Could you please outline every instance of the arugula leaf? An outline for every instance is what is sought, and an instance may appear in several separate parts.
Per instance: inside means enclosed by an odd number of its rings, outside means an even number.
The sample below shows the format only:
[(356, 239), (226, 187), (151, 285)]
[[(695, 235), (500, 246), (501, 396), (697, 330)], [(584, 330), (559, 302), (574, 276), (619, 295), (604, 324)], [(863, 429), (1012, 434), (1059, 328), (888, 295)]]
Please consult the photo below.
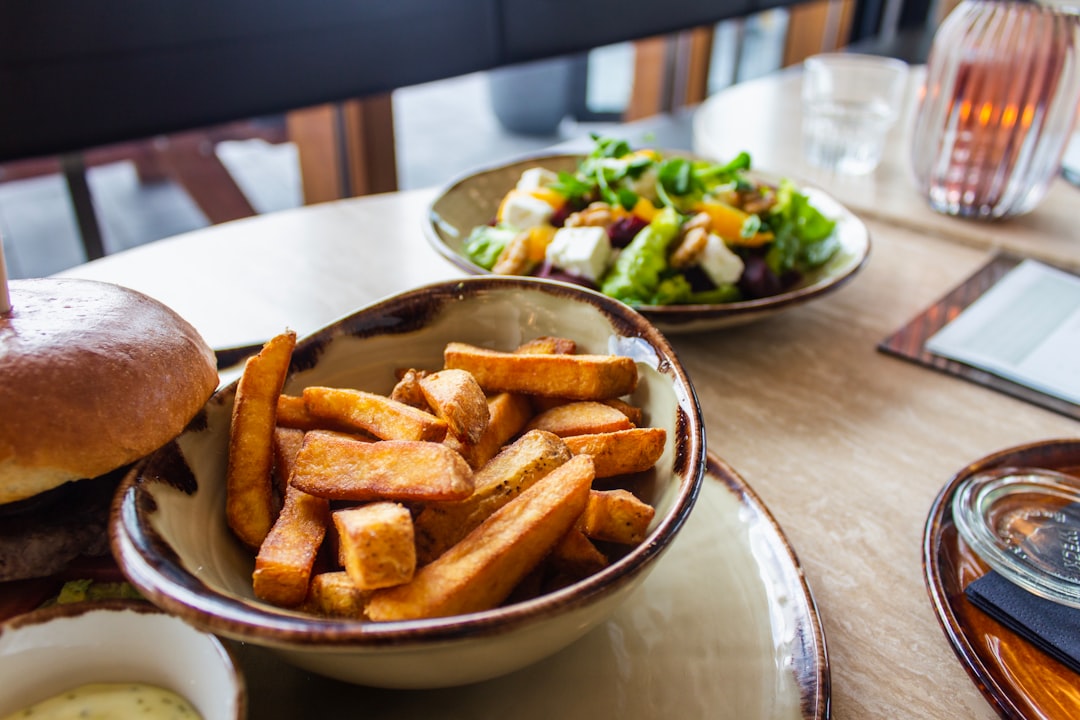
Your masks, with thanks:
[(647, 155), (637, 155), (630, 159), (626, 166), (626, 176), (632, 179), (637, 179), (647, 170), (655, 164), (655, 160)]
[(660, 164), (657, 176), (656, 188), (657, 196), (664, 205), (675, 208), (681, 212), (688, 212), (695, 202), (700, 199), (704, 192), (704, 187), (694, 172), (694, 166), (692, 162), (684, 158), (675, 157), (666, 160)]
[(751, 169), (751, 156), (745, 151), (739, 153), (735, 158), (724, 164), (702, 164), (696, 171), (699, 180), (703, 182), (714, 181), (730, 181), (736, 179), (742, 172)]
[(620, 158), (631, 153), (632, 149), (627, 141), (608, 137), (602, 137), (596, 134), (592, 134), (595, 146), (591, 154), (592, 157), (609, 158)]
[(637, 203), (640, 196), (636, 193), (626, 188), (620, 188), (618, 191), (618, 202), (624, 210), (631, 211)]
[(687, 195), (694, 189), (694, 181), (691, 164), (688, 160), (681, 158), (672, 158), (664, 163), (660, 169), (660, 178), (668, 191), (677, 195)]
[(607, 174), (605, 168), (600, 167), (595, 175), (597, 185), (601, 198), (610, 205), (614, 205), (618, 203), (618, 194), (610, 187)]
[(593, 191), (594, 186), (578, 178), (575, 174), (564, 171), (560, 171), (557, 176), (557, 180), (551, 183), (549, 187), (567, 199), (567, 201), (574, 203), (583, 203)]

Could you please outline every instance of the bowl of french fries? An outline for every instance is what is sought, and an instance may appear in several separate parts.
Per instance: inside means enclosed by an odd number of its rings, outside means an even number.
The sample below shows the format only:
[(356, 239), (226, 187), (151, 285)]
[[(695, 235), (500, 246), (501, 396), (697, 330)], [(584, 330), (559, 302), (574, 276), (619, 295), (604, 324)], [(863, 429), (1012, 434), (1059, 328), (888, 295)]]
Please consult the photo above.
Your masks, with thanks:
[(372, 304), (303, 339), (286, 329), (246, 362), (239, 380), (218, 391), (185, 433), (132, 469), (117, 494), (111, 525), (112, 550), (126, 576), (150, 601), (205, 631), (267, 648), (307, 670), (353, 683), (392, 688), (436, 688), (472, 683), (509, 673), (555, 653), (607, 619), (665, 554), (693, 507), (704, 474), (704, 427), (693, 386), (668, 341), (649, 321), (622, 303), (571, 284), (517, 277), (476, 277), (417, 288)]

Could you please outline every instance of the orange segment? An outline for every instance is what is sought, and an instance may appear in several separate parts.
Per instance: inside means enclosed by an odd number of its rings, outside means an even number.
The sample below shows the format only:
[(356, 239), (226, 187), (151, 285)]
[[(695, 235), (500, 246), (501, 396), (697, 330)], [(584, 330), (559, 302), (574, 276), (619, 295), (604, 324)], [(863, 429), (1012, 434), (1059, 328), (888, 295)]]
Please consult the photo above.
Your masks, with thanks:
[(557, 229), (550, 225), (542, 225), (533, 227), (528, 231), (527, 244), (529, 260), (533, 263), (539, 263), (544, 260), (546, 253), (546, 248), (550, 243)]
[(548, 187), (541, 187), (526, 191), (531, 195), (547, 203), (557, 210), (565, 203), (565, 198), (558, 192)]
[(639, 196), (633, 208), (629, 210), (624, 209), (621, 205), (617, 205), (612, 208), (612, 217), (617, 220), (631, 215), (636, 216), (648, 223), (652, 221), (656, 214), (659, 210), (647, 199)]
[(759, 232), (748, 238), (741, 236), (742, 228), (750, 215), (739, 209), (721, 202), (711, 201), (702, 201), (695, 206), (696, 212), (706, 212), (710, 218), (710, 230), (725, 240), (728, 244), (748, 246), (759, 246), (771, 241), (774, 237), (772, 232)]

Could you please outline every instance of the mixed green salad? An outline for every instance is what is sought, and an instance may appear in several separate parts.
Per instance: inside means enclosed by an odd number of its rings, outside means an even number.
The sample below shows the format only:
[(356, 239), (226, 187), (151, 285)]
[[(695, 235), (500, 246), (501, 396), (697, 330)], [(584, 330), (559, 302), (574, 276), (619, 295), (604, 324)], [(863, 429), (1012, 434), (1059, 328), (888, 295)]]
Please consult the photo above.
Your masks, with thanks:
[(470, 261), (494, 273), (551, 277), (587, 285), (630, 305), (715, 304), (776, 295), (792, 288), (805, 273), (826, 263), (839, 249), (834, 220), (824, 216), (792, 182), (783, 179), (775, 187), (750, 178), (751, 157), (745, 152), (725, 164), (675, 156), (665, 157), (653, 149), (633, 149), (623, 140), (594, 136), (594, 149), (580, 161), (575, 172), (553, 172), (542, 167), (529, 168), (502, 200), (493, 222), (473, 229), (463, 248)]

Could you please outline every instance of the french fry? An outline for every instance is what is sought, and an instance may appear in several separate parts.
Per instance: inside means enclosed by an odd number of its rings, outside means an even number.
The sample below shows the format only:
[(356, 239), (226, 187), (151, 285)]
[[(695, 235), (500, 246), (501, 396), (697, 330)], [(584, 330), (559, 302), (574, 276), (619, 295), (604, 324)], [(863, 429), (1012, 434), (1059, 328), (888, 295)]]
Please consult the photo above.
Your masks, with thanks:
[(406, 369), (402, 374), (389, 395), (391, 399), (427, 412), (431, 410), (420, 387), (420, 379), (427, 373), (414, 369)]
[(617, 409), (625, 415), (634, 427), (641, 426), (643, 421), (643, 413), (641, 408), (617, 398), (614, 398), (602, 401), (606, 404)]
[(278, 399), (277, 412), (277, 426), (281, 428), (307, 431), (314, 430), (323, 430), (343, 432), (358, 436), (363, 435), (373, 438), (375, 437), (348, 424), (337, 422), (332, 419), (316, 416), (309, 412), (303, 396), (282, 394)]
[(609, 563), (608, 559), (592, 542), (579, 527), (572, 527), (557, 543), (549, 558), (549, 562), (554, 573), (574, 581), (592, 575), (606, 567)]
[(419, 387), (425, 400), (435, 415), (446, 422), (450, 432), (456, 437), (467, 443), (477, 443), (487, 427), (490, 417), (487, 399), (483, 391), (470, 373), (460, 370), (448, 369), (426, 375), (418, 380)]
[[(642, 426), (643, 420), (643, 413), (641, 408), (617, 398), (598, 401), (604, 404), (616, 409), (623, 413), (630, 421), (632, 427)], [(535, 413), (539, 414), (558, 406), (568, 404), (572, 401), (561, 398), (532, 396), (530, 399)]]
[(428, 413), (382, 395), (356, 390), (315, 386), (303, 389), (303, 397), (309, 412), (313, 415), (353, 429), (367, 432), (383, 440), (408, 440), (442, 442), (447, 432), (446, 422)]
[(447, 616), (475, 612), (495, 607), (505, 599), (513, 589), (550, 551), (585, 509), (593, 476), (592, 461), (588, 456), (577, 456), (557, 468), (497, 511), (438, 559), (418, 570), (412, 581), (406, 584), (375, 591), (368, 602), (366, 613), (372, 619), (378, 621)]
[(370, 590), (402, 584), (412, 579), (417, 563), (412, 518), (409, 510), (400, 504), (385, 502), (377, 502), (333, 512), (332, 518), (338, 533), (345, 570), (355, 586), (361, 590)]
[(575, 455), (587, 454), (593, 457), (596, 465), (596, 477), (603, 478), (643, 471), (653, 467), (663, 453), (666, 440), (666, 431), (662, 428), (644, 427), (599, 434), (568, 436), (563, 440)]
[(308, 493), (333, 500), (370, 501), (383, 499), (404, 501), (459, 500), (468, 497), (473, 491), (473, 472), (461, 456), (441, 443), (433, 442), (398, 440), (366, 442), (335, 433), (310, 430), (297, 457), (290, 484)]
[(311, 573), (329, 521), (329, 504), (327, 500), (310, 495), (290, 486), (286, 492), (283, 509), (258, 550), (252, 579), (255, 596), (279, 606), (292, 607), (300, 605), (308, 595)]
[(530, 600), (543, 594), (547, 579), (551, 573), (547, 558), (535, 566), (510, 592), (503, 604), (513, 604)]
[(364, 608), (371, 592), (362, 590), (356, 587), (346, 572), (342, 570), (316, 574), (311, 579), (309, 594), (304, 606), (305, 610), (320, 615), (329, 617), (359, 619), (364, 616)]
[(520, 394), (508, 393), (498, 393), (487, 400), (489, 420), (485, 430), (476, 443), (463, 442), (452, 434), (448, 434), (444, 442), (462, 455), (474, 470), (479, 469), (498, 453), (505, 444), (522, 431), (532, 414), (530, 399)]
[(627, 490), (622, 489), (604, 490), (605, 491), (591, 490), (586, 508), (579, 521), (579, 528), (586, 537), (596, 540), (632, 545), (642, 542), (655, 513), (654, 508), (640, 500)]
[(572, 339), (550, 336), (540, 336), (519, 345), (513, 352), (523, 354), (572, 354), (576, 352), (576, 342)]
[(612, 355), (563, 354), (502, 352), (451, 341), (444, 350), (444, 367), (466, 370), (471, 373), (485, 392), (515, 392), (550, 397), (560, 397), (573, 400), (601, 400), (618, 397), (631, 393), (637, 387), (638, 375), (634, 361), (628, 357)]
[(503, 450), (474, 475), (474, 492), (466, 499), (455, 502), (428, 503), (415, 518), (415, 529), (419, 564), (425, 564), (435, 559), (496, 511), (541, 478), (570, 459), (571, 453), (563, 441), (553, 434), (542, 431), (533, 431), (527, 433)]
[(226, 485), (226, 516), (228, 525), (239, 539), (251, 548), (258, 548), (269, 532), (274, 520), (276, 507), (272, 484), (273, 449), (272, 438), (276, 422), (277, 403), (289, 366), (296, 339), (295, 332), (288, 331), (270, 339), (258, 354), (248, 359), (238, 383), (231, 420)]
[(278, 426), (273, 430), (273, 456), (274, 490), (277, 496), (283, 500), (285, 496), (289, 478), (295, 463), (295, 458), (301, 448), (304, 437), (304, 431), (296, 428), (287, 428)]
[(628, 429), (633, 426), (628, 417), (618, 409), (607, 404), (595, 401), (577, 401), (555, 406), (537, 415), (526, 425), (526, 429), (539, 429), (551, 432), (562, 437), (577, 435), (602, 433)]
[(325, 422), (315, 417), (308, 412), (303, 396), (281, 394), (278, 398), (276, 412), (276, 423), (279, 427), (306, 430), (325, 428)]

